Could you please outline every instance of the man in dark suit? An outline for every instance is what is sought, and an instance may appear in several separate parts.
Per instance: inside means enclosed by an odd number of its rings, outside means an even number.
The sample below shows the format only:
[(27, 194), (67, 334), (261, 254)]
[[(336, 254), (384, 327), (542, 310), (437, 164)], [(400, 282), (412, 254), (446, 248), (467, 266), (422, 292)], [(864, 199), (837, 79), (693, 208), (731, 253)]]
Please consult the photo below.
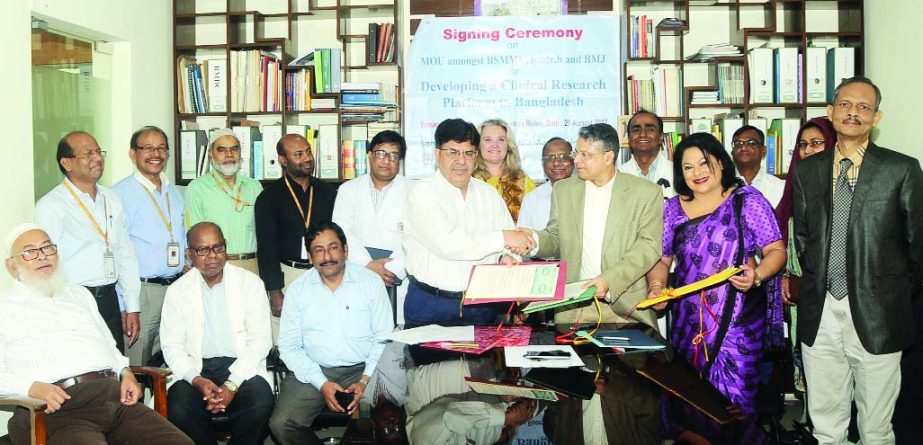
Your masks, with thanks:
[(901, 381), (900, 364), (902, 351), (914, 342), (914, 325), (911, 296), (920, 289), (923, 278), (923, 241), (923, 174), (917, 160), (871, 143), (869, 134), (882, 117), (880, 89), (864, 76), (845, 80), (837, 87), (834, 102), (826, 108), (838, 136), (836, 149), (803, 160), (795, 171), (794, 208), (796, 243), (803, 270), (802, 292), (799, 307), (798, 336), (803, 343), (804, 364), (808, 387), (808, 404), (816, 438), (823, 444), (845, 444), (850, 414), (850, 398), (854, 395), (858, 411), (858, 423), (862, 444), (895, 443), (891, 420)]

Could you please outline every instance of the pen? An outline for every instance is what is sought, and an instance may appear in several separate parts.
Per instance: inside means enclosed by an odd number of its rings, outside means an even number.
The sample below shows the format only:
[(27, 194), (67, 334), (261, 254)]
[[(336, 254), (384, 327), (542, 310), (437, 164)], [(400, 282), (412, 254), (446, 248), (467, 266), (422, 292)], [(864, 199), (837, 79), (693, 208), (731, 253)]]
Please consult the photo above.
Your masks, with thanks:
[(608, 340), (626, 341), (630, 341), (630, 337), (618, 336), (602, 336), (601, 339)]
[(471, 348), (475, 348), (479, 347), (479, 343), (447, 343), (447, 346), (452, 347)]

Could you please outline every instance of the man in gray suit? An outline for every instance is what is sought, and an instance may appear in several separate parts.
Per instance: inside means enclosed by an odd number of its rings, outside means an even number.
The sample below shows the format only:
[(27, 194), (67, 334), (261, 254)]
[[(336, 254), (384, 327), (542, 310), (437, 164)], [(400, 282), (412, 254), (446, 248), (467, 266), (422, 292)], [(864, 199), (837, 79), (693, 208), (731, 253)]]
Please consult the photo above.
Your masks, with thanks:
[[(598, 123), (579, 129), (574, 159), (578, 176), (564, 179), (555, 184), (552, 197), (551, 218), (546, 228), (534, 235), (539, 245), (529, 254), (534, 257), (559, 257), (567, 262), (567, 281), (589, 280), (586, 286), (597, 286), (597, 296), (610, 303), (602, 307), (603, 322), (640, 322), (657, 329), (656, 316), (653, 310), (634, 310), (635, 306), (647, 297), (648, 291), (645, 275), (659, 259), (662, 253), (663, 197), (659, 186), (640, 178), (619, 172), (615, 166), (619, 143), (616, 130), (608, 124)], [(596, 311), (590, 302), (555, 313), (555, 323), (571, 324), (579, 317), (586, 322), (596, 322)]]
[(913, 343), (914, 325), (911, 296), (920, 289), (923, 278), (923, 242), (923, 174), (917, 160), (871, 143), (869, 134), (882, 118), (880, 90), (866, 77), (852, 77), (837, 86), (833, 103), (826, 108), (837, 134), (837, 148), (804, 160), (796, 167), (794, 185), (794, 212), (797, 249), (803, 271), (797, 335), (803, 343), (804, 368), (808, 386), (808, 404), (816, 438), (823, 444), (845, 444), (850, 415), (850, 398), (855, 396), (861, 440), (863, 444), (895, 443), (891, 420), (901, 383), (900, 363), (902, 351)]

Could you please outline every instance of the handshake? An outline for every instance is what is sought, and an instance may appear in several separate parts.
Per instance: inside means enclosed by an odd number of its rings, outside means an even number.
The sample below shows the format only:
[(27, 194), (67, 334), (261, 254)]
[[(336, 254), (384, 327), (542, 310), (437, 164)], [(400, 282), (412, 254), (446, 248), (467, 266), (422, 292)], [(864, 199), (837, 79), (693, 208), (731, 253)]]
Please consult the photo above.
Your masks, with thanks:
[(537, 245), (537, 243), (533, 237), (533, 231), (527, 228), (518, 228), (514, 230), (504, 230), (503, 232), (505, 248), (519, 256), (527, 256)]

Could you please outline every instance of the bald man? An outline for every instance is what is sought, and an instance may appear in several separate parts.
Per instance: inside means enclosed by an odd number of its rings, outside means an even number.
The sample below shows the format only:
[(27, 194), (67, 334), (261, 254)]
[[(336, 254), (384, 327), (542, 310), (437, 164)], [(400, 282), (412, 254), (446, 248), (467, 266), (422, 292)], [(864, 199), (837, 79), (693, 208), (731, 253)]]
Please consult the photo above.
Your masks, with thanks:
[[(45, 231), (35, 224), (24, 224), (15, 228), (5, 240), (9, 257), (5, 260), (6, 269), (16, 281), (13, 286), (0, 294), (0, 394), (31, 397), (46, 402), (47, 444), (118, 444), (135, 442), (142, 436), (146, 444), (193, 444), (184, 434), (149, 408), (137, 403), (142, 391), (128, 367), (128, 359), (117, 349), (108, 327), (98, 312), (94, 298), (85, 287), (68, 284), (58, 269), (57, 247)], [(9, 422), (8, 429), (13, 443), (31, 443), (30, 414), (24, 409), (18, 409)]]

